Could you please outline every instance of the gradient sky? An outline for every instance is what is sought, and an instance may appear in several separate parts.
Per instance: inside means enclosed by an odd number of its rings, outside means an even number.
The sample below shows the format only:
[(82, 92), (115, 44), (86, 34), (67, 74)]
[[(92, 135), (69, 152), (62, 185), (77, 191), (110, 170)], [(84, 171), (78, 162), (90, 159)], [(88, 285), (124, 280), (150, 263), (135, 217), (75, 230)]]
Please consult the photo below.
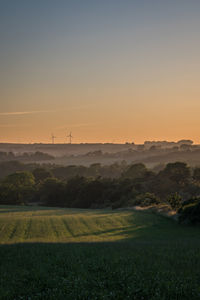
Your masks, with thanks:
[(50, 142), (51, 132), (57, 137), (56, 142), (67, 142), (66, 136), (71, 131), (75, 142), (132, 142), (141, 143), (146, 140), (178, 140), (184, 138), (193, 139), (196, 143), (200, 143), (200, 1), (196, 0), (86, 0), (0, 0), (0, 142)]

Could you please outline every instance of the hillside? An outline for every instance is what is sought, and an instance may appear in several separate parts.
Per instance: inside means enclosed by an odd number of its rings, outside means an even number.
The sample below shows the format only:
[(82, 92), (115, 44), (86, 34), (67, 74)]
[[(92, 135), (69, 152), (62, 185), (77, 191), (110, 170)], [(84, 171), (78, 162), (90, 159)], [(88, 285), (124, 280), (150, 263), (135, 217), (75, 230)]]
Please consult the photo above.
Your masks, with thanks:
[[(0, 211), (0, 243), (37, 242), (100, 242), (132, 240), (151, 239), (165, 239), (170, 240), (179, 239), (183, 237), (192, 238), (195, 234), (200, 233), (200, 230), (182, 226), (176, 223), (172, 220), (168, 218), (147, 212), (124, 210), (117, 211), (107, 210), (89, 210), (40, 207), (12, 206), (1, 206)], [(170, 234), (173, 229), (173, 235)]]
[(92, 299), (106, 299), (167, 300), (199, 299), (200, 295), (199, 284), (199, 275), (200, 263), (199, 259), (200, 243), (200, 228), (181, 226), (171, 219), (145, 211), (139, 211), (83, 210), (33, 207), (1, 206), (0, 211), (0, 255), (1, 259), (0, 270), (0, 299), (38, 299), (42, 300), (65, 299), (81, 300)]

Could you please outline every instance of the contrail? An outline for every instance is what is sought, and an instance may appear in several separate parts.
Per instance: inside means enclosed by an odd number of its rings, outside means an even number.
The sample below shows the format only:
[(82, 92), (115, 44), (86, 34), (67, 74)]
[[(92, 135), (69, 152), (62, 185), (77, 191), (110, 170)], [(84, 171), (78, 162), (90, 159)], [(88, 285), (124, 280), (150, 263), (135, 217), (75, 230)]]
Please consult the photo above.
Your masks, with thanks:
[(86, 105), (87, 106), (82, 106), (72, 107), (68, 109), (64, 109), (50, 110), (46, 110), (30, 111), (24, 111), (8, 112), (0, 112), (0, 116), (9, 116), (22, 115), (33, 114), (44, 113), (55, 112), (66, 111), (77, 110), (89, 107)]
[(54, 112), (52, 111), (24, 111), (22, 112), (0, 112), (0, 116), (6, 116), (21, 115), (32, 114), (43, 113)]

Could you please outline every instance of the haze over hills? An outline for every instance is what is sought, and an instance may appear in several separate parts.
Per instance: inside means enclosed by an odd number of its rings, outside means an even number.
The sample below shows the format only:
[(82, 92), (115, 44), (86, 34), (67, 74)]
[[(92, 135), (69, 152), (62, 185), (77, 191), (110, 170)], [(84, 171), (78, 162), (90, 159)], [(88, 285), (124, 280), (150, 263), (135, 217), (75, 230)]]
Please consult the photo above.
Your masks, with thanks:
[(165, 163), (177, 161), (183, 161), (188, 163), (191, 165), (196, 165), (200, 164), (200, 145), (194, 144), (192, 140), (181, 140), (176, 142), (158, 141), (145, 141), (144, 144), (124, 143), (126, 144), (102, 143), (60, 144), (46, 144), (40, 143), (30, 144), (0, 143), (0, 161), (18, 160), (25, 162), (47, 162), (56, 164), (67, 165), (71, 164), (78, 165), (89, 165), (93, 163), (111, 164), (111, 163), (123, 161), (127, 163), (140, 162), (146, 163), (148, 167), (153, 167), (161, 163)]

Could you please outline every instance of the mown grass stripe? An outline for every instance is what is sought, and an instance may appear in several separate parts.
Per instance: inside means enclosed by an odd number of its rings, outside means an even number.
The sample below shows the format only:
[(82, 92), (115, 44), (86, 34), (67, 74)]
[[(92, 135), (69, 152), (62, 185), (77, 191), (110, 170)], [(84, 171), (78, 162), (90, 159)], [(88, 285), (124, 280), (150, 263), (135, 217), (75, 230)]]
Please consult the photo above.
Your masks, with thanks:
[[(0, 243), (34, 242), (38, 241), (49, 242), (61, 242), (114, 241), (145, 238), (150, 240), (151, 238), (163, 240), (167, 239), (174, 240), (179, 240), (183, 235), (185, 239), (196, 238), (200, 237), (200, 230), (197, 228), (193, 228), (182, 226), (167, 218), (148, 212), (132, 211), (124, 210), (120, 211), (102, 210), (57, 209), (34, 207), (0, 207)], [(173, 229), (173, 235), (171, 233)]]

